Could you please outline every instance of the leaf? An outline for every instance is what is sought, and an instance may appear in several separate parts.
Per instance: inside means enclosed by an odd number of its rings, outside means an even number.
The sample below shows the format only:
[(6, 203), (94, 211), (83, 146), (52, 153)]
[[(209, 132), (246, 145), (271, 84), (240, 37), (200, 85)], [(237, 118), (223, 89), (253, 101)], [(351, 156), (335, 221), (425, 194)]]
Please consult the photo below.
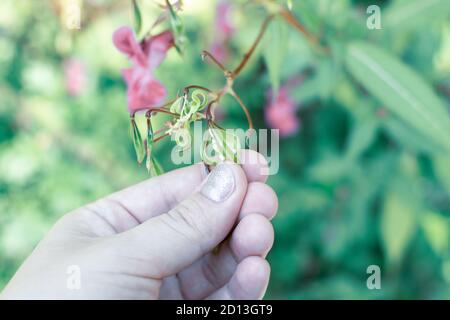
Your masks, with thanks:
[(156, 160), (154, 156), (151, 156), (150, 161), (151, 161), (151, 165), (150, 174), (152, 177), (157, 176), (158, 176), (164, 173), (164, 171), (162, 167), (158, 161)]
[(435, 141), (443, 148), (450, 149), (450, 118), (443, 104), (428, 85), (410, 68), (383, 50), (370, 44), (361, 42), (349, 43), (347, 50), (346, 65), (350, 73), (373, 95), (398, 117), (427, 138)]
[(378, 122), (373, 118), (371, 117), (367, 119), (362, 119), (356, 122), (355, 127), (352, 131), (349, 139), (348, 146), (346, 152), (346, 157), (349, 159), (355, 159), (363, 153), (370, 145), (374, 139), (376, 135), (378, 127)]
[(148, 117), (147, 120), (147, 130), (146, 149), (146, 167), (148, 172), (151, 173), (152, 161), (151, 162), (152, 157), (153, 145), (153, 141), (154, 135), (150, 117)]
[(169, 11), (170, 21), (175, 40), (175, 47), (179, 54), (183, 54), (185, 44), (187, 39), (185, 33), (184, 25), (181, 19), (173, 7), (170, 3), (170, 1), (166, 1)]
[(420, 28), (431, 21), (435, 21), (440, 18), (443, 17), (450, 12), (450, 6), (448, 0), (407, 0), (399, 1), (397, 0), (394, 4), (385, 9), (383, 16), (383, 27), (385, 27), (395, 31), (402, 31), (406, 29)]
[(317, 68), (316, 82), (318, 87), (317, 88), (320, 98), (324, 99), (328, 99), (333, 91), (334, 87), (337, 82), (335, 64), (331, 59), (323, 59), (319, 64)]
[(405, 123), (401, 121), (397, 118), (392, 116), (387, 116), (389, 117), (381, 122), (383, 129), (395, 140), (402, 145), (402, 147), (411, 151), (415, 153), (424, 153), (435, 154), (440, 151), (440, 147), (433, 141), (431, 141)]
[(268, 70), (268, 71), (273, 93), (273, 97), (277, 96), (280, 85), (281, 71), (287, 51), (288, 45), (288, 38), (289, 34), (287, 26), (280, 18), (276, 18), (269, 25), (265, 38), (265, 44), (263, 54)]
[(316, 75), (309, 77), (297, 88), (291, 92), (291, 97), (296, 103), (301, 104), (305, 107), (309, 104), (308, 103), (320, 96), (320, 92), (319, 79)]
[(143, 162), (145, 155), (146, 152), (144, 144), (138, 127), (133, 117), (131, 120), (131, 133), (133, 141), (134, 148), (135, 150), (138, 163), (140, 164)]
[(136, 35), (139, 35), (140, 32), (142, 27), (142, 17), (139, 6), (138, 5), (137, 0), (132, 0), (133, 9), (134, 21), (135, 31)]
[(405, 181), (402, 180), (401, 183), (394, 183), (391, 190), (386, 195), (380, 222), (381, 234), (383, 247), (389, 263), (396, 265), (400, 263), (411, 240), (415, 233), (417, 225), (417, 209), (416, 202), (413, 198), (413, 195), (404, 191), (405, 187)]
[(448, 247), (449, 235), (449, 231), (448, 220), (442, 216), (436, 213), (432, 212), (427, 212), (422, 221), (422, 227), (426, 238), (428, 242), (437, 255), (443, 255), (447, 251)]
[(312, 165), (308, 172), (308, 177), (314, 181), (325, 184), (330, 185), (337, 183), (340, 180), (346, 175), (349, 169), (349, 162), (344, 159), (344, 158), (333, 155), (326, 155)]
[(443, 155), (438, 155), (433, 158), (433, 165), (435, 173), (439, 181), (443, 186), (446, 190), (449, 195), (450, 193), (450, 154), (441, 154)]

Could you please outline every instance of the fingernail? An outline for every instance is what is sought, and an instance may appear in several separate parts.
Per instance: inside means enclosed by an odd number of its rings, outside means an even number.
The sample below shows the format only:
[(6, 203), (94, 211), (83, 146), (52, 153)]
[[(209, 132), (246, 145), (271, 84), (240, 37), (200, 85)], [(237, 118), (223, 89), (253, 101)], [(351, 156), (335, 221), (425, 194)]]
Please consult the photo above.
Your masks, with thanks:
[(234, 190), (235, 186), (235, 181), (233, 171), (229, 165), (225, 164), (219, 164), (211, 173), (208, 178), (206, 182), (201, 189), (201, 193), (208, 198), (213, 201), (217, 202), (221, 202), (227, 199), (231, 194)]

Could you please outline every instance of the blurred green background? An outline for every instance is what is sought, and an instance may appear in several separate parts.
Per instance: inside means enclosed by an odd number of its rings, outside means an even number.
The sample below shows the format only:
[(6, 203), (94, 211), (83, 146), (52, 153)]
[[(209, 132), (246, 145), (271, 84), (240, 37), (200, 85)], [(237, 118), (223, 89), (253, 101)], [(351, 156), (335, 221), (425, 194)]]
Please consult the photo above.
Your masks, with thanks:
[[(272, 274), (267, 297), (276, 299), (325, 298), (337, 299), (450, 298), (450, 254), (449, 250), (450, 214), (450, 153), (434, 145), (438, 137), (420, 118), (447, 117), (450, 104), (450, 1), (407, 1), (293, 0), (293, 12), (332, 52), (327, 54), (319, 53), (297, 32), (288, 27), (287, 45), (278, 75), (282, 83), (300, 74), (304, 80), (290, 91), (290, 96), (295, 102), (301, 125), (298, 134), (282, 138), (280, 145), (280, 172), (268, 180), (279, 196), (279, 213), (274, 221), (276, 240), (269, 258)], [(137, 166), (129, 133), (129, 119), (126, 110), (126, 89), (119, 70), (128, 66), (128, 61), (112, 46), (111, 35), (121, 25), (133, 25), (130, 1), (82, 0), (81, 29), (69, 31), (62, 16), (65, 1), (3, 0), (0, 4), (0, 290), (59, 216), (88, 202), (147, 178), (145, 168)], [(185, 23), (189, 42), (182, 58), (173, 49), (157, 72), (158, 78), (167, 86), (172, 98), (184, 85), (197, 84), (220, 89), (224, 78), (214, 67), (202, 61), (199, 52), (212, 46), (216, 1), (186, 0), (182, 17)], [(367, 74), (370, 84), (360, 78), (365, 74), (346, 50), (347, 43), (358, 39), (376, 45), (421, 78), (424, 83), (418, 84), (405, 73), (402, 81), (410, 82), (411, 92), (400, 92), (412, 106), (406, 114), (394, 112), (401, 102), (389, 104), (395, 84), (380, 85)], [(234, 87), (249, 107), (257, 128), (266, 128), (264, 108), (271, 83), (267, 68), (273, 62), (264, 60), (267, 36)], [(229, 43), (228, 66), (235, 66), (255, 37), (265, 13), (260, 6), (232, 0), (235, 6), (231, 19), (237, 31)], [(245, 128), (247, 123), (241, 111), (231, 100), (222, 104), (224, 126)], [(381, 6), (382, 30), (368, 30), (366, 9), (371, 3)], [(368, 265), (380, 265), (382, 290), (369, 290), (366, 286)], [(169, 141), (158, 145), (156, 151), (166, 171), (173, 168), (169, 158), (172, 145)], [(159, 12), (150, 0), (142, 0), (144, 20), (149, 25)], [(407, 98), (422, 94), (431, 113), (414, 115), (414, 101)], [(447, 111), (443, 117), (434, 113), (431, 104), (439, 104)], [(392, 66), (393, 77), (402, 76), (398, 71)], [(68, 77), (75, 77), (75, 84), (68, 83)], [(442, 136), (444, 144), (450, 138)]]

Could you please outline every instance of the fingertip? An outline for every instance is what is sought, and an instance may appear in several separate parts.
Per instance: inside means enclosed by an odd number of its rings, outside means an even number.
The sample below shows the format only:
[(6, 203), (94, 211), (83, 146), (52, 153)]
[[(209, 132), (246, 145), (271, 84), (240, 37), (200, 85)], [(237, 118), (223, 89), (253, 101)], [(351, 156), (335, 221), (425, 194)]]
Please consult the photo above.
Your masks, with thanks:
[(232, 297), (236, 297), (238, 299), (262, 299), (266, 291), (269, 282), (270, 274), (270, 265), (266, 260), (260, 257), (248, 257), (241, 262), (237, 267), (235, 274), (230, 281), (229, 285), (229, 289)]
[(254, 181), (266, 182), (268, 175), (269, 170), (267, 161), (263, 155), (255, 151), (246, 149), (241, 151), (240, 158), (240, 163), (245, 172), (247, 176), (248, 181), (256, 182)]
[(240, 219), (244, 218), (247, 215), (253, 213), (258, 213), (270, 220), (273, 219), (277, 212), (278, 208), (278, 198), (275, 192), (271, 187), (264, 183), (260, 182), (252, 182), (248, 184), (247, 193), (242, 206), (240, 214)]
[(265, 257), (273, 246), (274, 240), (274, 230), (272, 224), (264, 217), (259, 214), (250, 214), (240, 221), (233, 232), (230, 242), (231, 249), (238, 260), (241, 260), (249, 256), (258, 256)]

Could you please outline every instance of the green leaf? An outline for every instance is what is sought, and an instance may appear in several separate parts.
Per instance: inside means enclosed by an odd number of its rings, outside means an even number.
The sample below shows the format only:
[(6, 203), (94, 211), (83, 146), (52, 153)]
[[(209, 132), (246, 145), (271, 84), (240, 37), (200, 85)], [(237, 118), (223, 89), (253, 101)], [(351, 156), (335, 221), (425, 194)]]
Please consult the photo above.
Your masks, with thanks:
[(151, 174), (152, 167), (152, 163), (151, 158), (152, 160), (153, 142), (153, 136), (154, 138), (153, 130), (150, 117), (148, 117), (147, 120), (147, 125), (146, 154), (146, 165), (147, 171)]
[(448, 220), (442, 216), (436, 213), (430, 211), (426, 213), (422, 220), (422, 227), (426, 238), (428, 242), (437, 255), (442, 255), (446, 252), (448, 248), (449, 236), (449, 229)]
[(439, 181), (450, 195), (450, 154), (442, 154), (435, 156), (433, 159), (433, 165), (435, 173)]
[(140, 32), (142, 27), (142, 17), (139, 6), (138, 5), (137, 0), (132, 0), (133, 9), (134, 21), (135, 31), (136, 35), (139, 35)]
[(150, 166), (150, 174), (152, 177), (157, 176), (158, 176), (164, 173), (164, 171), (162, 167), (158, 161), (157, 161), (153, 155), (150, 158), (151, 165)]
[(172, 31), (174, 35), (175, 41), (175, 47), (178, 52), (178, 53), (182, 54), (184, 50), (185, 44), (187, 40), (185, 33), (185, 30), (184, 25), (181, 19), (173, 7), (170, 3), (170, 1), (166, 1), (169, 11), (170, 20)]
[(399, 1), (397, 0), (383, 12), (383, 27), (388, 28), (394, 31), (402, 31), (407, 29), (422, 28), (423, 26), (431, 21), (435, 21), (440, 18), (443, 17), (450, 12), (450, 6), (448, 0), (403, 0)]
[(378, 121), (372, 117), (368, 118), (357, 121), (355, 126), (350, 135), (348, 145), (346, 152), (346, 157), (349, 159), (355, 159), (361, 155), (370, 145), (374, 139), (376, 135), (378, 127)]
[(146, 152), (144, 144), (138, 127), (134, 119), (134, 117), (131, 121), (131, 133), (133, 141), (134, 148), (135, 150), (138, 163), (140, 164), (143, 162)]
[(276, 97), (280, 86), (281, 71), (287, 51), (288, 45), (289, 31), (285, 22), (280, 19), (282, 18), (276, 18), (269, 25), (265, 38), (265, 42), (263, 54), (268, 70), (270, 80), (273, 92), (273, 96)]
[(393, 191), (388, 193), (385, 200), (380, 224), (383, 247), (389, 262), (395, 265), (401, 261), (410, 242), (416, 230), (417, 223), (414, 202), (411, 202), (409, 198), (398, 192)]
[(302, 82), (300, 86), (291, 92), (291, 98), (296, 102), (305, 106), (306, 107), (308, 103), (319, 97), (321, 92), (319, 84), (319, 78), (315, 75), (310, 77), (309, 77), (303, 82)]
[(439, 152), (441, 148), (437, 144), (410, 127), (409, 125), (401, 121), (397, 118), (393, 116), (389, 116), (381, 122), (383, 128), (397, 143), (401, 144), (403, 148), (407, 149), (415, 153), (424, 153), (435, 154)]
[(361, 42), (349, 43), (347, 50), (346, 65), (350, 73), (372, 94), (391, 111), (403, 121), (429, 139), (433, 140), (443, 148), (450, 149), (450, 118), (443, 104), (428, 85), (410, 68), (383, 50), (370, 44)]

